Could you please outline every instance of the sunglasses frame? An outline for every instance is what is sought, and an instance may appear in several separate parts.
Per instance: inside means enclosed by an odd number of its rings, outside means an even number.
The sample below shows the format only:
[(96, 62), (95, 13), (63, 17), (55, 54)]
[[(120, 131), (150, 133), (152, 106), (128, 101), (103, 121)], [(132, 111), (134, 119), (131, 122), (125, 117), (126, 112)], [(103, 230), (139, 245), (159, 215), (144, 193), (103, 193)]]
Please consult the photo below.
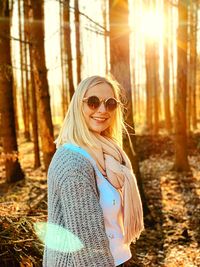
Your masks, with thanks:
[(90, 96), (85, 98), (83, 98), (83, 102), (86, 102), (88, 105), (88, 100), (89, 98), (94, 97), (98, 98), (99, 100), (99, 105), (98, 107), (94, 109), (89, 106), (89, 104), (88, 106), (91, 110), (95, 110), (99, 108), (102, 102), (103, 102), (104, 106), (107, 112), (108, 111), (112, 111), (116, 110), (117, 106), (116, 107), (114, 110), (109, 110), (106, 105), (106, 102), (110, 99), (114, 99), (118, 105), (119, 103), (120, 105), (120, 101), (119, 101), (113, 97), (110, 97), (106, 99), (101, 99), (98, 97), (94, 95)]

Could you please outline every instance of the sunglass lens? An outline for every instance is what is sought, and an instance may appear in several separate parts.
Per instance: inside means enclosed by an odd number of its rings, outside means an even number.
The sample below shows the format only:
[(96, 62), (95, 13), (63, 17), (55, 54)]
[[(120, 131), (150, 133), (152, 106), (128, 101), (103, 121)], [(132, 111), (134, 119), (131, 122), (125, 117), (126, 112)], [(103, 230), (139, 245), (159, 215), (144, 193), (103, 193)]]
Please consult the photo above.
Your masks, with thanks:
[(99, 98), (95, 96), (92, 96), (88, 98), (88, 102), (87, 103), (90, 108), (95, 110), (96, 109), (99, 107), (100, 103), (100, 102)]
[(106, 108), (108, 111), (112, 111), (116, 109), (117, 107), (117, 101), (113, 98), (109, 98), (106, 102)]

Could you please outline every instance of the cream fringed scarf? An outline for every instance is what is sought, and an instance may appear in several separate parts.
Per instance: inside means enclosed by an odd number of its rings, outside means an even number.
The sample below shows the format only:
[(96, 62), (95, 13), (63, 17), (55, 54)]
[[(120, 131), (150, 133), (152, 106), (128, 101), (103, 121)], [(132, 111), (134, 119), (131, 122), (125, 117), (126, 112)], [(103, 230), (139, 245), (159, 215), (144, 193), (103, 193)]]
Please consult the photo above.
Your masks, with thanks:
[(102, 174), (107, 177), (108, 180), (114, 187), (122, 192), (122, 200), (124, 219), (125, 243), (129, 244), (139, 238), (141, 232), (144, 228), (143, 221), (143, 212), (141, 200), (138, 188), (136, 179), (132, 169), (131, 163), (128, 157), (124, 151), (112, 140), (110, 138), (104, 137), (98, 134), (94, 134), (101, 149), (91, 149), (87, 146), (84, 147), (88, 152), (96, 161), (98, 167)]

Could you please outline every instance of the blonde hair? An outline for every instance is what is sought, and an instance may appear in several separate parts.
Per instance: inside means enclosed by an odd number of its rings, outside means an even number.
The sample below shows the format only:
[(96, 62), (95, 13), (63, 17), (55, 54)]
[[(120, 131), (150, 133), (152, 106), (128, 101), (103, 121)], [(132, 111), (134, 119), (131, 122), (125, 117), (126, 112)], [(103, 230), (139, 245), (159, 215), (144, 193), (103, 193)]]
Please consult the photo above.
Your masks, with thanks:
[[(92, 133), (88, 128), (83, 113), (83, 99), (87, 90), (92, 87), (98, 84), (105, 83), (111, 86), (113, 90), (114, 96), (116, 99), (120, 101), (120, 95), (121, 91), (120, 86), (117, 82), (109, 78), (105, 78), (100, 76), (91, 76), (81, 81), (76, 89), (71, 101), (60, 131), (58, 137), (55, 141), (57, 149), (61, 145), (65, 143), (72, 143), (78, 145), (85, 145), (97, 147), (96, 137)], [(123, 108), (121, 104), (119, 104), (115, 112), (115, 116), (113, 124), (107, 129), (104, 131), (103, 135), (112, 138), (116, 142), (117, 142), (120, 147), (122, 147), (123, 137), (123, 130), (126, 130), (123, 119)]]

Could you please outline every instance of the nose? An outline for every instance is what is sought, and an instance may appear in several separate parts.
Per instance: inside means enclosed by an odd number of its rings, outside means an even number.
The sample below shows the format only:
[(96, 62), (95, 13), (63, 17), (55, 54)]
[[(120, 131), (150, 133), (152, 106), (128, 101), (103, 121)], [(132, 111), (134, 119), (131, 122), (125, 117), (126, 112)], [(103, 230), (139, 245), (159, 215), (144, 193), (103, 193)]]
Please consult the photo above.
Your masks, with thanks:
[(106, 110), (104, 102), (102, 101), (98, 109), (98, 111), (102, 112), (106, 112)]

